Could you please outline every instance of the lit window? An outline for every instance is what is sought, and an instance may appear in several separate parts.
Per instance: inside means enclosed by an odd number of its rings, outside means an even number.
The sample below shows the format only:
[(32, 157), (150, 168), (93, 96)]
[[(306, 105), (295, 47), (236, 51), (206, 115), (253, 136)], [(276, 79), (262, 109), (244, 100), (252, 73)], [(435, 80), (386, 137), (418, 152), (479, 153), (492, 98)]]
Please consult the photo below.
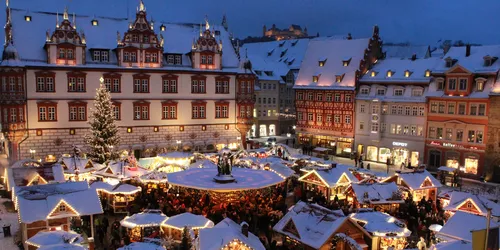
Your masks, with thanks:
[(31, 22), (32, 18), (31, 16), (25, 16), (25, 21), (30, 22)]
[(371, 77), (375, 77), (377, 74), (377, 72), (375, 71), (371, 71)]
[(318, 82), (319, 77), (317, 76), (313, 76), (313, 82)]
[(94, 19), (91, 21), (92, 25), (93, 26), (98, 26), (98, 20)]
[(61, 212), (65, 212), (66, 210), (66, 206), (64, 204), (60, 204), (62, 205), (59, 205), (59, 211)]
[(425, 77), (430, 77), (431, 71), (430, 70), (426, 70), (425, 73)]
[(388, 70), (387, 73), (387, 77), (393, 77), (391, 76), (395, 73), (390, 70)]
[(409, 76), (413, 73), (408, 70), (405, 71), (405, 76), (406, 78), (411, 77)]

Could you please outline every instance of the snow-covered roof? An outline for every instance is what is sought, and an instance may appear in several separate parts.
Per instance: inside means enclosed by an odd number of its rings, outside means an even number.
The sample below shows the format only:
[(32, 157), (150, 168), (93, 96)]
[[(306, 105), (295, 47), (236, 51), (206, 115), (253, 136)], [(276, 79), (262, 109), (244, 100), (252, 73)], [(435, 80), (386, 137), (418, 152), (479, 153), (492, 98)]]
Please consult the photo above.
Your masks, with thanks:
[(201, 159), (203, 160), (198, 160), (194, 163), (189, 166), (189, 168), (217, 168), (217, 165), (213, 162), (211, 160), (205, 159)]
[[(413, 190), (424, 189), (430, 187), (434, 188), (438, 188), (442, 186), (440, 182), (426, 170), (421, 171), (407, 172), (396, 173), (397, 177), (402, 179), (407, 186)], [(427, 179), (430, 182), (431, 186), (425, 186), (424, 183)], [(389, 177), (385, 180), (391, 179), (393, 177)]]
[[(485, 66), (484, 61), (484, 56), (496, 57), (500, 57), (500, 45), (487, 45), (485, 46), (471, 46), (470, 51), (470, 55), (466, 57), (466, 47), (451, 47), (436, 66), (434, 70), (437, 73), (443, 73), (448, 71), (454, 67), (458, 65), (462, 67), (471, 72), (478, 74), (483, 74), (498, 73), (500, 66), (500, 60), (495, 60), (491, 66)], [(457, 60), (455, 64), (451, 68), (446, 66), (446, 58), (450, 58), (453, 60)]]
[(411, 231), (407, 229), (405, 224), (394, 217), (388, 214), (382, 212), (376, 211), (362, 211), (364, 212), (353, 213), (348, 216), (358, 222), (361, 222), (363, 228), (374, 236), (378, 236), (401, 237), (407, 237), (411, 235)]
[[(15, 200), (16, 198), (19, 217), (21, 222), (26, 223), (31, 223), (37, 221), (44, 221), (50, 218), (58, 218), (63, 217), (76, 216), (71, 209), (80, 216), (86, 215), (101, 214), (103, 211), (99, 197), (95, 189), (91, 189), (85, 180), (80, 182), (71, 182), (33, 186), (21, 187), (17, 190)], [(53, 214), (60, 204), (66, 204), (68, 208), (65, 212), (61, 213)]]
[[(464, 240), (472, 243), (472, 235), (471, 231), (486, 229), (487, 218), (483, 216), (473, 214), (460, 211), (457, 211), (445, 224), (443, 227), (436, 235), (438, 237), (442, 236), (446, 238), (452, 238), (458, 240)], [(490, 227), (496, 227), (500, 226), (500, 224), (491, 220), (490, 223)]]
[[(357, 182), (357, 178), (352, 174), (347, 166), (342, 165), (338, 164), (336, 168), (320, 169), (314, 169), (310, 171), (306, 174), (299, 178), (299, 181), (303, 181), (307, 180), (308, 176), (315, 175), (319, 177), (322, 183), (326, 186), (331, 188), (340, 185), (347, 185), (353, 182)], [(345, 183), (342, 177), (347, 178)]]
[(272, 61), (257, 55), (249, 54), (248, 57), (252, 64), (252, 69), (256, 74), (259, 80), (273, 81), (277, 81), (284, 82), (282, 77), (286, 76), (289, 70), (286, 64), (279, 62)]
[(106, 182), (97, 181), (92, 183), (91, 183), (90, 187), (97, 190), (98, 191), (103, 191), (109, 194), (134, 194), (141, 191), (141, 187), (135, 186), (128, 184), (124, 183), (120, 183), (116, 185), (112, 185)]
[(130, 166), (128, 162), (122, 161), (112, 161), (105, 167), (95, 172), (94, 175), (95, 175), (114, 178), (121, 179), (128, 179), (141, 176), (149, 172), (148, 170), (138, 166), (134, 167)]
[[(471, 202), (472, 204), (478, 211), (481, 215), (486, 216), (487, 214), (487, 208), (492, 208), (492, 216), (500, 217), (500, 204), (494, 202), (490, 200), (483, 196), (465, 192), (452, 191), (454, 192), (449, 193), (450, 199), (448, 206), (444, 207), (443, 210), (455, 211), (459, 210), (460, 207), (464, 205), (468, 202)], [(466, 212), (468, 211), (463, 211)]]
[(78, 233), (71, 231), (67, 231), (57, 230), (55, 231), (41, 231), (36, 234), (27, 240), (26, 241), (27, 244), (37, 247), (68, 243), (71, 244), (79, 243), (83, 242), (83, 238)]
[[(388, 59), (380, 60), (364, 75), (360, 78), (360, 83), (370, 83), (374, 82), (387, 83), (396, 83), (400, 84), (409, 83), (429, 83), (431, 79), (430, 75), (426, 76), (426, 70), (432, 71), (435, 65), (440, 62), (439, 58), (418, 59), (414, 60), (408, 59), (402, 59), (390, 58)], [(390, 70), (390, 76), (388, 73)]]
[(295, 174), (295, 171), (289, 167), (281, 163), (272, 163), (274, 164), (270, 164), (270, 171), (272, 171), (279, 175), (279, 176), (283, 178), (287, 178)]
[(158, 157), (166, 158), (171, 159), (182, 159), (189, 158), (193, 157), (193, 153), (188, 152), (184, 152), (174, 151), (173, 152), (163, 153), (158, 155)]
[(212, 228), (200, 229), (197, 244), (199, 250), (218, 250), (222, 248), (226, 245), (236, 240), (241, 242), (246, 245), (250, 248), (256, 250), (264, 250), (265, 248), (261, 242), (259, 238), (250, 232), (248, 232), (248, 236), (245, 236), (242, 232), (241, 226), (229, 218), (226, 218), (220, 222)]
[(197, 215), (187, 212), (185, 213), (179, 214), (168, 218), (166, 221), (164, 221), (162, 225), (165, 226), (170, 227), (181, 230), (185, 227), (187, 227), (193, 229), (210, 228), (214, 226), (214, 223), (210, 220), (201, 215)]
[(451, 241), (443, 242), (430, 246), (429, 250), (473, 250), (472, 245), (472, 243), (470, 242), (459, 240), (455, 240)]
[(315, 249), (320, 249), (330, 238), (348, 219), (341, 210), (331, 210), (316, 204), (310, 204), (300, 201), (289, 209), (288, 213), (273, 227), (273, 230), (290, 237)]
[(62, 166), (65, 173), (70, 174), (76, 174), (76, 172), (81, 173), (91, 172), (96, 170), (98, 169), (91, 160), (87, 158), (75, 157), (62, 157), (59, 162)]
[(265, 65), (261, 66), (256, 58), (260, 58), (266, 62), (270, 62), (279, 63), (284, 65), (290, 69), (299, 69), (307, 49), (308, 44), (311, 39), (298, 39), (296, 40), (274, 41), (267, 42), (249, 43), (244, 44), (241, 49), (241, 53), (247, 53), (250, 60), (251, 60), (253, 69), (265, 68)]
[(71, 244), (63, 243), (61, 244), (51, 245), (39, 247), (38, 250), (88, 250), (84, 246), (76, 244)]
[[(500, 84), (493, 79), (495, 78), (488, 78), (484, 85), (483, 91), (480, 91), (473, 89), (469, 95), (461, 97), (460, 98), (464, 100), (467, 99), (478, 99), (476, 98), (484, 99), (489, 97), (489, 95), (494, 95), (500, 93)], [(427, 91), (424, 93), (425, 97), (437, 97), (445, 99), (449, 99), (456, 98), (456, 95), (455, 97), (444, 94), (444, 90), (438, 90), (438, 82), (435, 80), (430, 83)], [(441, 79), (444, 81), (444, 78)]]
[(39, 167), (44, 165), (42, 163), (32, 159), (24, 159), (22, 160), (16, 161), (15, 163), (10, 166), (10, 168), (17, 168), (32, 167)]
[[(294, 87), (296, 89), (354, 89), (355, 85), (355, 73), (359, 68), (359, 63), (364, 57), (364, 52), (368, 47), (370, 39), (355, 39), (351, 40), (333, 39), (319, 39), (311, 40), (309, 44)], [(325, 63), (320, 63), (320, 59), (326, 59)], [(313, 80), (313, 76), (318, 78), (316, 83)], [(336, 82), (338, 77), (340, 77), (340, 82)], [(346, 59), (346, 64), (343, 63)]]
[(395, 183), (391, 182), (392, 183), (376, 183), (370, 184), (366, 183), (362, 184), (356, 184), (354, 183), (350, 185), (355, 194), (357, 199), (360, 204), (375, 204), (398, 203), (404, 203), (402, 196), (395, 196), (398, 192), (398, 188)]
[(196, 169), (190, 169), (183, 171), (171, 173), (168, 174), (168, 181), (171, 185), (197, 189), (200, 190), (209, 190), (219, 192), (227, 192), (254, 189), (259, 189), (272, 186), (283, 182), (286, 180), (275, 173), (270, 171), (239, 168), (232, 168), (232, 175), (236, 181), (234, 182), (221, 184), (214, 181), (214, 177), (218, 174), (218, 170), (214, 168), (198, 168)]
[(430, 49), (428, 45), (384, 45), (383, 48), (386, 58), (408, 59), (412, 58), (413, 55), (415, 55), (417, 59), (426, 58), (430, 56), (429, 53)]
[(165, 250), (165, 248), (156, 244), (152, 243), (140, 242), (134, 242), (130, 244), (129, 245), (118, 248), (117, 250)]
[(153, 171), (139, 177), (139, 180), (144, 183), (152, 182), (153, 183), (166, 183), (168, 180), (168, 173), (160, 171), (153, 170)]
[(144, 210), (146, 211), (139, 213), (131, 215), (133, 216), (128, 216), (121, 220), (120, 222), (121, 226), (129, 228), (142, 227), (159, 227), (168, 217), (162, 213), (158, 210)]
[(56, 164), (57, 165), (43, 165), (38, 167), (32, 166), (7, 168), (7, 187), (8, 191), (10, 191), (17, 186), (25, 186), (30, 185), (32, 181), (36, 180), (37, 177), (41, 178), (47, 182), (65, 182), (63, 170), (61, 166)]

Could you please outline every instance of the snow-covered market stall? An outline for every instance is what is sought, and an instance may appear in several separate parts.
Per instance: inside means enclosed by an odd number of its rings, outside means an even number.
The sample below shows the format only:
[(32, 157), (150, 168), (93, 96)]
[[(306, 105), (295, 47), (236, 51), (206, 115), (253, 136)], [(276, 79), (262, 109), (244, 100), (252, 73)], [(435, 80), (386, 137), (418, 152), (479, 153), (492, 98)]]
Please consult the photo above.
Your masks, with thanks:
[(159, 210), (152, 210), (150, 209), (140, 213), (134, 214), (131, 216), (127, 216), (122, 220), (120, 222), (121, 226), (127, 228), (128, 234), (132, 242), (143, 242), (144, 238), (155, 239), (159, 239), (161, 236), (161, 226), (168, 217)]
[(194, 232), (195, 236), (197, 236), (200, 229), (207, 228), (211, 228), (215, 225), (212, 221), (201, 215), (197, 215), (187, 212), (185, 213), (179, 214), (168, 218), (167, 220), (163, 222), (162, 227), (163, 232), (165, 237), (170, 237), (177, 241), (181, 241), (182, 237), (182, 233), (185, 227)]
[(103, 209), (106, 210), (111, 209), (115, 213), (128, 213), (128, 208), (133, 202), (141, 191), (141, 187), (137, 187), (129, 184), (123, 183), (119, 183), (115, 185), (110, 184), (105, 182), (96, 181), (91, 183), (89, 187), (96, 189), (99, 193), (101, 198), (101, 202), (104, 204)]

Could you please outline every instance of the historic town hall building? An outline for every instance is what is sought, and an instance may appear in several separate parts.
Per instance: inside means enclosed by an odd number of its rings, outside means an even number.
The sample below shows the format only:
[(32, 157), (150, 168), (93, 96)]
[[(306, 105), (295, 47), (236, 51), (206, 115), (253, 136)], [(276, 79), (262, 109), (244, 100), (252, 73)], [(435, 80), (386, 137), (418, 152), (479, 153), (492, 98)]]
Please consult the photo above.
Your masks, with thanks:
[(101, 81), (110, 90), (114, 104), (114, 115), (120, 128), (122, 144), (118, 150), (134, 150), (136, 155), (171, 147), (195, 147), (200, 150), (226, 145), (235, 146), (240, 139), (244, 144), (246, 134), (250, 127), (254, 101), (254, 76), (246, 59), (240, 61), (238, 50), (232, 46), (226, 23), (221, 26), (211, 26), (207, 20), (204, 25), (156, 23), (147, 17), (146, 8), (142, 1), (132, 22), (125, 18), (94, 17), (68, 13), (68, 9), (42, 12), (7, 7), (7, 18), (5, 28), (5, 45), (0, 69), (1, 85), (0, 105), (2, 130), (9, 141), (9, 150), (12, 159), (29, 157), (31, 150), (35, 150), (37, 158), (50, 154), (58, 155), (69, 152), (73, 145), (85, 145), (83, 138), (88, 131), (88, 122), (96, 89)]

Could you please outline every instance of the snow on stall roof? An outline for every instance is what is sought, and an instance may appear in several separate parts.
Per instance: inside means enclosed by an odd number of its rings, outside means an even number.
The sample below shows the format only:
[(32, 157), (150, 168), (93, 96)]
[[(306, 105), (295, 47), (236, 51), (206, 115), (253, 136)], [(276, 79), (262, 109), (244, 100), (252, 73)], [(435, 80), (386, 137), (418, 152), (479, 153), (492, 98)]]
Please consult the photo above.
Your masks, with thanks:
[(47, 246), (43, 246), (37, 249), (40, 250), (88, 250), (84, 246), (76, 244), (71, 244), (63, 243), (61, 244), (51, 245)]
[(44, 246), (68, 243), (72, 244), (76, 243), (80, 243), (84, 241), (80, 234), (72, 231), (67, 231), (57, 230), (55, 231), (41, 231), (36, 234), (27, 240), (26, 243), (30, 245), (39, 246)]
[(48, 182), (65, 182), (63, 170), (61, 166), (57, 164), (53, 165), (44, 165), (37, 167), (32, 166), (7, 168), (7, 182), (9, 191), (13, 189), (14, 187), (25, 186), (28, 184), (38, 176), (39, 176)]
[(82, 181), (80, 182), (71, 182), (22, 187), (17, 190), (15, 198), (17, 200), (19, 217), (21, 222), (26, 223), (31, 223), (37, 221), (45, 221), (53, 209), (62, 201), (66, 202), (70, 206), (80, 215), (84, 215), (101, 214), (103, 211), (99, 197), (96, 190), (90, 188), (86, 181)]
[(500, 204), (496, 203), (481, 195), (478, 195), (466, 192), (452, 191), (454, 192), (449, 193), (450, 199), (448, 206), (442, 208), (445, 210), (454, 211), (458, 210), (460, 206), (464, 205), (466, 201), (472, 201), (476, 205), (478, 210), (483, 216), (487, 216), (487, 209), (490, 208), (492, 209), (492, 216), (500, 217)]
[[(253, 59), (258, 57), (263, 59), (267, 62), (271, 62), (278, 63), (285, 65), (288, 69), (299, 69), (307, 49), (308, 44), (311, 39), (303, 39), (292, 40), (282, 41), (275, 41), (265, 42), (251, 43), (247, 43), (243, 45), (241, 51), (246, 51), (252, 63), (253, 68), (254, 67), (254, 63)], [(284, 58), (291, 58), (295, 59), (290, 64), (284, 62)], [(285, 52), (283, 56), (281, 52)]]
[(189, 168), (217, 168), (217, 165), (213, 162), (211, 160), (205, 159), (201, 159), (203, 160), (198, 160), (194, 163), (189, 166)]
[(388, 214), (382, 212), (376, 211), (362, 211), (364, 212), (353, 213), (348, 216), (353, 219), (364, 223), (363, 228), (373, 235), (377, 236), (389, 234), (397, 234), (397, 237), (407, 237), (411, 235), (411, 231), (407, 229), (405, 224), (394, 217)]
[(168, 173), (161, 171), (154, 170), (152, 171), (139, 177), (140, 181), (145, 183), (150, 182), (167, 182), (168, 180)]
[(446, 67), (446, 63), (445, 59), (449, 57), (458, 61), (454, 65), (459, 65), (463, 67), (469, 71), (476, 73), (497, 73), (500, 68), (500, 61), (496, 60), (491, 66), (484, 66), (484, 57), (487, 56), (496, 57), (500, 57), (500, 45), (488, 45), (484, 46), (471, 46), (470, 55), (466, 57), (466, 47), (451, 47), (450, 49), (443, 57), (434, 69), (436, 73), (443, 73), (451, 69)]
[(259, 189), (272, 186), (284, 182), (286, 179), (271, 171), (236, 168), (232, 168), (232, 175), (236, 180), (235, 182), (222, 184), (214, 182), (214, 178), (218, 173), (217, 168), (199, 168), (197, 169), (190, 169), (183, 171), (168, 174), (168, 181), (171, 185), (197, 189), (202, 190), (209, 190), (219, 192), (227, 192), (254, 189)]
[[(286, 235), (315, 249), (320, 249), (347, 219), (341, 210), (334, 211), (316, 204), (310, 204), (300, 201), (291, 207), (285, 216), (273, 227), (273, 230), (282, 234)], [(284, 229), (289, 223), (293, 223), (298, 232), (298, 236)]]
[(347, 183), (342, 183), (339, 185), (346, 185), (352, 182), (357, 182), (357, 180), (355, 176), (351, 173), (348, 166), (339, 164), (335, 168), (323, 169), (314, 169), (310, 171), (306, 174), (299, 178), (299, 180), (303, 180), (307, 176), (311, 174), (315, 174), (319, 176), (325, 183), (324, 184), (331, 188), (337, 186), (339, 181), (343, 175), (346, 176), (349, 182)]
[(427, 45), (388, 45), (384, 44), (383, 48), (386, 58), (408, 59), (412, 58), (413, 55), (416, 55), (417, 59), (423, 58), (427, 58), (429, 55), (429, 46)]
[(442, 186), (440, 182), (431, 175), (427, 170), (424, 170), (420, 172), (403, 172), (395, 174), (402, 179), (408, 186), (409, 187), (414, 190), (421, 189), (425, 189), (426, 187), (422, 188), (421, 186), (424, 182), (426, 178), (430, 178), (429, 179), (433, 185), (433, 187), (438, 188)]
[[(64, 169), (65, 172), (70, 174), (74, 174), (78, 171), (80, 173), (84, 173), (97, 170), (97, 168), (96, 168), (91, 160), (87, 158), (75, 157), (71, 156), (73, 157), (62, 157), (59, 162), (59, 163), (64, 164), (65, 168)], [(88, 166), (87, 168), (88, 164), (90, 164), (89, 167)]]
[[(353, 89), (355, 86), (355, 73), (359, 66), (359, 62), (364, 58), (364, 50), (368, 47), (369, 39), (355, 39), (351, 40), (333, 39), (324, 39), (312, 39), (309, 44), (294, 88), (299, 89)], [(318, 58), (326, 56), (327, 60), (323, 67), (319, 66)], [(346, 57), (351, 57), (350, 63), (344, 68), (342, 60)], [(336, 82), (336, 76), (343, 76), (340, 83)], [(313, 76), (319, 76), (318, 82), (313, 82)]]
[(165, 250), (165, 248), (156, 244), (152, 243), (140, 242), (134, 242), (130, 244), (129, 245), (118, 248), (117, 250)]
[(181, 152), (176, 151), (172, 152), (164, 153), (158, 155), (159, 157), (166, 158), (183, 158), (181, 159), (189, 158), (193, 157), (193, 153), (185, 152)]
[[(437, 238), (441, 236), (448, 237), (459, 240), (464, 240), (472, 243), (472, 235), (471, 231), (485, 229), (487, 221), (486, 217), (460, 211), (457, 211), (445, 224), (441, 230), (436, 234)], [(499, 223), (492, 220), (490, 223), (490, 227), (496, 227), (500, 226)]]
[(120, 183), (116, 185), (112, 185), (108, 183), (99, 181), (91, 183), (90, 187), (95, 189), (98, 190), (100, 189), (108, 193), (113, 194), (131, 194), (136, 193), (141, 191), (141, 187), (135, 186), (128, 184), (124, 183)]
[(248, 237), (244, 235), (241, 231), (241, 226), (229, 218), (226, 218), (220, 222), (212, 228), (200, 229), (198, 238), (199, 250), (218, 250), (222, 248), (227, 244), (236, 239), (247, 245), (252, 249), (257, 250), (264, 250), (265, 248), (261, 242), (259, 238), (252, 233), (248, 231)]
[[(426, 70), (432, 71), (435, 65), (440, 62), (439, 58), (418, 59), (414, 60), (409, 59), (405, 59), (387, 58), (389, 59), (379, 60), (366, 74), (361, 77), (360, 82), (361, 83), (379, 82), (390, 83), (429, 83), (432, 77), (425, 77)], [(391, 77), (388, 77), (387, 73), (390, 69), (392, 73)], [(411, 72), (408, 76), (404, 73), (407, 71)], [(372, 76), (372, 72), (375, 72), (375, 76)]]
[(430, 250), (473, 250), (472, 243), (470, 242), (459, 240), (452, 240), (454, 241), (441, 242), (431, 246), (429, 249)]
[(128, 179), (136, 177), (141, 176), (149, 172), (150, 171), (146, 169), (138, 166), (136, 167), (131, 167), (128, 162), (122, 161), (112, 161), (106, 166), (100, 169), (94, 173), (94, 175), (103, 176), (114, 178), (123, 179)]
[[(14, 32), (13, 38), (21, 60), (28, 65), (37, 65), (41, 64), (46, 65), (46, 54), (43, 48), (45, 43), (47, 29), (51, 32), (55, 31), (56, 12), (59, 12), (59, 21), (63, 21), (62, 14), (63, 10), (61, 6), (61, 10), (56, 8), (46, 11), (38, 11), (31, 8), (29, 12), (32, 17), (32, 22), (27, 22), (23, 19), (28, 10), (19, 8), (12, 8), (11, 14), (14, 30), (26, 32)], [(128, 18), (97, 16), (76, 13), (76, 24), (78, 33), (83, 30), (86, 37), (87, 53), (87, 65), (84, 67), (98, 67), (107, 66), (116, 67), (116, 54), (110, 53), (110, 64), (92, 64), (92, 59), (89, 49), (96, 48), (109, 49), (111, 50), (117, 48), (117, 31), (120, 32), (122, 39), (124, 32), (128, 31), (129, 22)], [(169, 23), (155, 20), (154, 30), (158, 37), (161, 33), (165, 38), (164, 43), (164, 53), (174, 53), (183, 54), (183, 66), (190, 66), (190, 60), (185, 54), (190, 53), (193, 40), (199, 38), (199, 24), (189, 23)], [(217, 42), (220, 38), (223, 44), (222, 63), (222, 67), (236, 69), (239, 65), (239, 60), (234, 49), (231, 45), (230, 35), (222, 26), (210, 24), (214, 29), (220, 31), (220, 35), (216, 36)], [(99, 22), (97, 26), (93, 26), (90, 21), (95, 18)], [(166, 26), (165, 31), (159, 31), (162, 24)], [(76, 9), (69, 9), (70, 14)], [(151, 16), (147, 16), (148, 20), (151, 21)], [(135, 15), (131, 20), (135, 20)], [(72, 15), (69, 20), (72, 21)]]
[(356, 196), (359, 203), (364, 204), (374, 204), (397, 203), (404, 203), (403, 197), (399, 197), (399, 199), (393, 199), (393, 195), (398, 192), (398, 188), (395, 183), (391, 182), (392, 183), (376, 183), (370, 184), (366, 183), (362, 184), (357, 184), (353, 183), (351, 186)]
[(186, 226), (190, 228), (210, 228), (214, 226), (214, 223), (210, 220), (201, 215), (197, 215), (187, 212), (185, 213), (179, 214), (168, 218), (163, 224), (164, 225), (175, 228), (180, 229), (184, 228)]
[(121, 220), (120, 222), (121, 226), (129, 228), (142, 227), (159, 227), (168, 217), (162, 213), (161, 212), (160, 210), (145, 210), (144, 212), (133, 214), (132, 216), (128, 216)]

